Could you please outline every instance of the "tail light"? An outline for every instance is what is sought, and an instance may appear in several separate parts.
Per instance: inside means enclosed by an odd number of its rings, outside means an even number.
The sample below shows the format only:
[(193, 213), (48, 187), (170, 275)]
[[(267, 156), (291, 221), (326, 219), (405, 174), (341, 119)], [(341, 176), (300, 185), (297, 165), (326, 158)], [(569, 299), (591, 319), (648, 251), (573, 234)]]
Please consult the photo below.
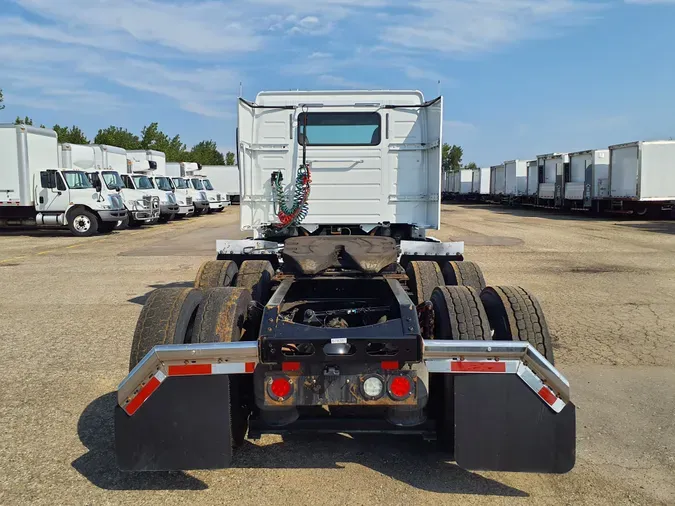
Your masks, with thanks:
[(270, 396), (275, 400), (279, 401), (283, 401), (287, 399), (292, 395), (293, 391), (293, 386), (289, 379), (285, 376), (278, 376), (271, 379), (268, 384), (268, 392)]
[(404, 400), (409, 397), (412, 393), (413, 387), (412, 381), (408, 377), (404, 376), (393, 376), (388, 383), (388, 392), (391, 397), (396, 400)]

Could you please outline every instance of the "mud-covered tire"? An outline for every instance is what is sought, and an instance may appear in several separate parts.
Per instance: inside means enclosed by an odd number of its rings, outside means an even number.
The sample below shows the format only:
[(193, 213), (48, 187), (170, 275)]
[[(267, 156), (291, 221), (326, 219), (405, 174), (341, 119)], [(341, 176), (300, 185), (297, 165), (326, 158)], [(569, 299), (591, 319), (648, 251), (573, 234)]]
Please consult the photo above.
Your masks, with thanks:
[(529, 341), (552, 365), (554, 362), (553, 349), (550, 335), (543, 311), (537, 299), (523, 288), (519, 287), (499, 286), (501, 287), (488, 287), (482, 291), (480, 296), (488, 316), (491, 327), (494, 332), (493, 339), (498, 340)]
[(194, 286), (203, 289), (209, 288), (226, 287), (231, 286), (235, 281), (238, 271), (236, 263), (229, 260), (213, 260), (202, 263), (197, 273)]
[(248, 260), (241, 263), (237, 276), (235, 286), (248, 289), (251, 292), (252, 300), (260, 304), (266, 304), (271, 294), (272, 282), (275, 272), (270, 262), (266, 260)]
[[(245, 332), (248, 307), (251, 301), (251, 293), (246, 289), (231, 287), (218, 287), (205, 290), (204, 295), (197, 312), (192, 338), (192, 343), (231, 342), (240, 341)], [(247, 392), (252, 393), (250, 375), (229, 375), (230, 396), (231, 437), (233, 446), (237, 447), (243, 444), (248, 428), (248, 417), (250, 413), (250, 408), (245, 401)]]
[(409, 279), (407, 283), (409, 288), (412, 293), (414, 301), (418, 305), (430, 299), (433, 292), (436, 287), (446, 285), (438, 263), (431, 261), (411, 261), (406, 268), (406, 273)]
[(140, 314), (134, 334), (130, 356), (129, 370), (133, 369), (155, 345), (168, 344), (179, 344), (190, 343), (192, 328), (198, 307), (203, 297), (203, 291), (191, 288), (161, 288), (153, 291), (149, 296)]
[(442, 286), (434, 289), (431, 299), (434, 309), (434, 339), (449, 340), (489, 340), (491, 335), (489, 321), (478, 292), (471, 287), (461, 286)]
[(473, 288), (479, 293), (485, 288), (486, 284), (483, 274), (479, 266), (472, 262), (464, 262), (449, 261), (444, 263), (442, 270), (443, 277), (446, 285), (455, 286), (468, 286)]

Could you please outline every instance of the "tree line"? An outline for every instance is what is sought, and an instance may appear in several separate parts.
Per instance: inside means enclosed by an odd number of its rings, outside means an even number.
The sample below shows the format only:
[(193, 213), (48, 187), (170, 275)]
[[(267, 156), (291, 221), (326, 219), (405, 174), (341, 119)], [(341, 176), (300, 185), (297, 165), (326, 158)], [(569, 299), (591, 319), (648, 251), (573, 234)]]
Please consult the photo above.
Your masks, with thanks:
[[(205, 140), (198, 143), (188, 150), (186, 144), (182, 142), (180, 135), (170, 136), (161, 130), (157, 122), (153, 122), (143, 128), (139, 136), (121, 127), (111, 126), (99, 130), (91, 143), (115, 146), (128, 150), (148, 149), (165, 152), (167, 162), (195, 162), (205, 165), (235, 165), (235, 154), (229, 151), (225, 156), (218, 150), (216, 142), (212, 140)], [(74, 125), (69, 127), (56, 124), (51, 128), (56, 132), (60, 143), (89, 144), (90, 141), (81, 129)], [(15, 124), (33, 125), (33, 120), (28, 117), (16, 117)], [(2, 97), (0, 91), (0, 103)], [(39, 126), (45, 128), (44, 124)]]
[(453, 144), (452, 146), (446, 143), (442, 144), (442, 165), (443, 171), (457, 171), (463, 169), (479, 169), (475, 162), (470, 162), (466, 165), (462, 165), (463, 149), (459, 146)]

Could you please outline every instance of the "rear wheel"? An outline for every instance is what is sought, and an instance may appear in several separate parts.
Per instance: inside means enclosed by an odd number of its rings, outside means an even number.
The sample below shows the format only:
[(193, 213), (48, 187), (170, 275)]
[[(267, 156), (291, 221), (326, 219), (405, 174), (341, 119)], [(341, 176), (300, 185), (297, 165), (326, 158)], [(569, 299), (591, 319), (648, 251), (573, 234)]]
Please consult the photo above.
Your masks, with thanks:
[(501, 286), (503, 287), (489, 287), (482, 291), (480, 296), (488, 316), (491, 328), (494, 332), (493, 339), (498, 340), (527, 341), (532, 345), (552, 364), (554, 363), (553, 349), (549, 330), (541, 307), (537, 299), (526, 290), (520, 287)]
[[(431, 298), (434, 311), (434, 339), (449, 340), (490, 340), (490, 329), (489, 320), (478, 293), (472, 287), (458, 286), (445, 286), (434, 289)], [(431, 374), (431, 387), (430, 408), (436, 421), (438, 440), (444, 449), (450, 452), (454, 452), (454, 376), (450, 374)]]
[(192, 327), (194, 323), (197, 309), (203, 297), (202, 291), (190, 288), (160, 288), (152, 292), (145, 303), (138, 320), (133, 338), (130, 358), (129, 369), (133, 369), (152, 349), (155, 345), (168, 344), (182, 344), (191, 342)]
[(260, 304), (266, 304), (271, 294), (272, 282), (275, 273), (271, 263), (266, 260), (248, 260), (241, 263), (237, 276), (236, 286), (250, 290), (253, 300)]
[(483, 274), (479, 266), (472, 262), (464, 262), (448, 261), (443, 265), (442, 272), (446, 285), (459, 286), (468, 286), (473, 288), (479, 293), (485, 288), (486, 284)]
[[(197, 311), (192, 343), (227, 342), (236, 342), (241, 340), (246, 331), (247, 310), (251, 300), (251, 293), (246, 289), (231, 287), (222, 287), (207, 289)], [(252, 383), (249, 376), (229, 375), (230, 398), (231, 435), (233, 446), (241, 446), (246, 436), (252, 391)]]
[(211, 288), (231, 286), (236, 278), (238, 270), (236, 263), (229, 260), (211, 260), (203, 263), (200, 267), (195, 280), (195, 288)]
[(409, 279), (408, 286), (413, 295), (415, 303), (419, 305), (426, 301), (430, 300), (432, 293), (436, 287), (446, 285), (438, 263), (431, 261), (411, 261), (406, 269), (406, 273)]

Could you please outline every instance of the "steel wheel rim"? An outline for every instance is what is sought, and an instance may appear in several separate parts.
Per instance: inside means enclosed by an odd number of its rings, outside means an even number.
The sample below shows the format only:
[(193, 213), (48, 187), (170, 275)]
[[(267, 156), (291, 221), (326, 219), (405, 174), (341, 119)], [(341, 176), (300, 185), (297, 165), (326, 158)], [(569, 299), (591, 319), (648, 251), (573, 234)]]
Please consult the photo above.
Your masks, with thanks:
[(75, 217), (73, 222), (74, 228), (79, 232), (87, 232), (91, 226), (91, 222), (89, 218), (85, 215), (79, 215)]

